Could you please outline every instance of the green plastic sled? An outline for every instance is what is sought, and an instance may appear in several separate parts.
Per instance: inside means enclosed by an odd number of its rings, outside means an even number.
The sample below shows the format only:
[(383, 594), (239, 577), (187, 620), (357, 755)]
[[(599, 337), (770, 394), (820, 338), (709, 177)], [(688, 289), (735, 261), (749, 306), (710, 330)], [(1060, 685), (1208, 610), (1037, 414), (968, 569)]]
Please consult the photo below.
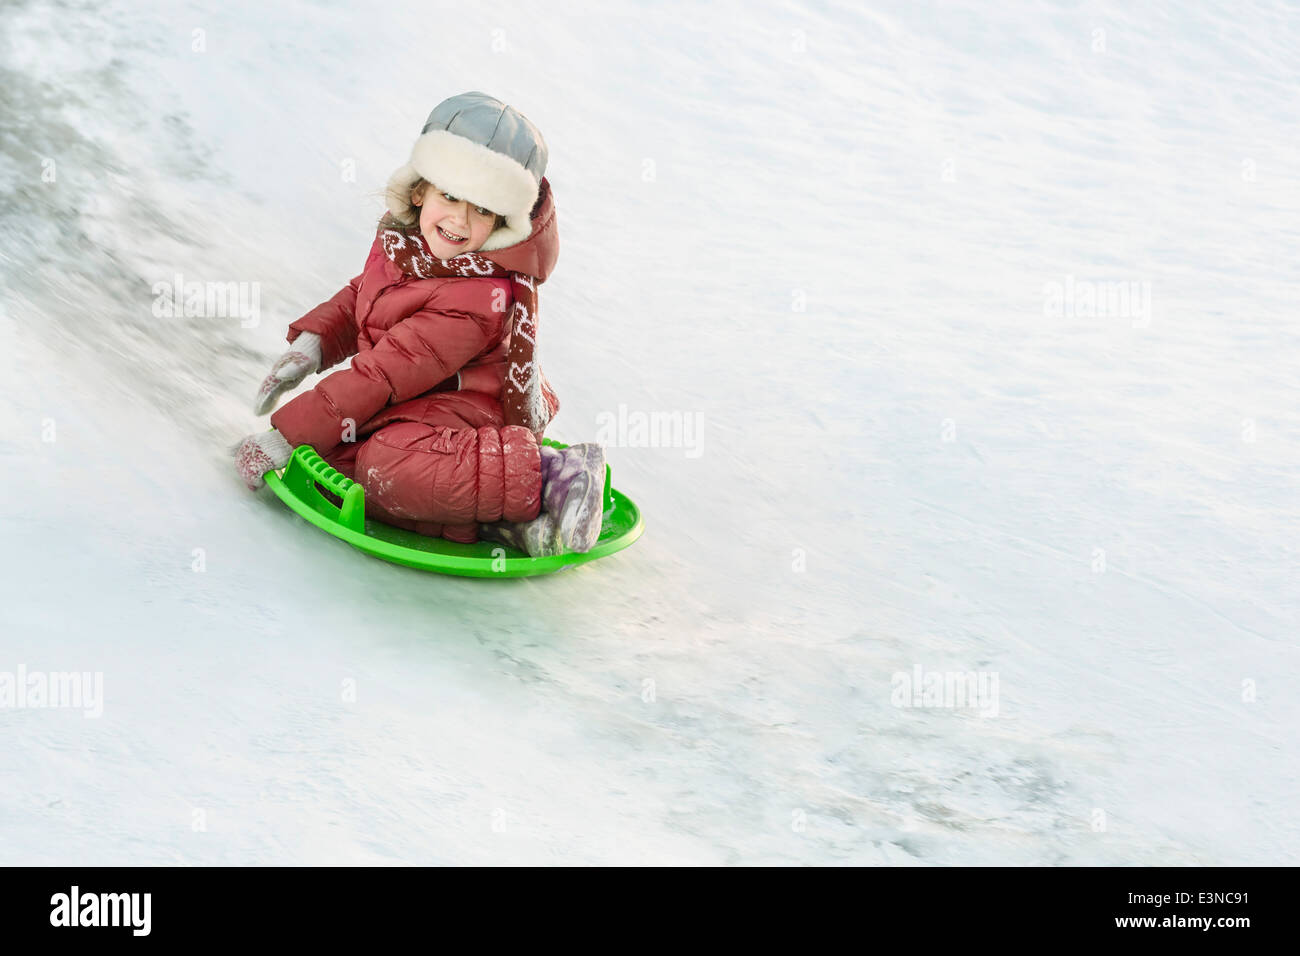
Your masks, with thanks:
[[(297, 446), (285, 469), (268, 471), (263, 479), (293, 511), (326, 532), (373, 556), (398, 564), (441, 573), (477, 577), (520, 577), (556, 572), (607, 556), (630, 546), (642, 533), (645, 527), (639, 510), (632, 501), (611, 486), (611, 469), (606, 465), (602, 530), (595, 546), (588, 552), (534, 558), (500, 543), (488, 541), (465, 544), (418, 534), (365, 517), (364, 488), (329, 465), (310, 445)], [(542, 443), (559, 449), (568, 446), (547, 438)], [(321, 492), (322, 487), (342, 502), (338, 506)]]

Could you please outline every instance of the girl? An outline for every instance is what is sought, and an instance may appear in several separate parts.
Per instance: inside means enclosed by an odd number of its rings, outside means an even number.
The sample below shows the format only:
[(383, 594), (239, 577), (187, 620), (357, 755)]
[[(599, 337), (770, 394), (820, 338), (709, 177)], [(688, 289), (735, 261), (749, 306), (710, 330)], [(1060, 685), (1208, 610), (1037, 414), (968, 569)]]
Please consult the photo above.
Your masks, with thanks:
[(236, 450), (237, 470), (251, 490), (262, 486), (265, 472), (285, 466), (295, 446), (309, 443), (334, 467), (364, 487), (367, 516), (411, 531), (468, 543), (485, 536), (537, 556), (591, 549), (599, 534), (603, 510), (604, 449), (593, 443), (560, 450), (539, 444), (546, 426), (560, 408), (558, 400), (534, 359), (537, 331), (537, 286), (549, 276), (559, 255), (556, 213), (545, 171), (549, 151), (538, 129), (516, 110), (486, 94), (470, 91), (442, 102), (431, 113), (409, 159), (388, 181), (387, 208), (362, 272), (338, 293), (290, 325), (287, 339), (293, 347), (278, 360), (259, 390), (254, 411), (263, 415), (307, 376), (355, 356), (348, 367), (333, 373), (271, 415), (272, 430), (246, 437)]

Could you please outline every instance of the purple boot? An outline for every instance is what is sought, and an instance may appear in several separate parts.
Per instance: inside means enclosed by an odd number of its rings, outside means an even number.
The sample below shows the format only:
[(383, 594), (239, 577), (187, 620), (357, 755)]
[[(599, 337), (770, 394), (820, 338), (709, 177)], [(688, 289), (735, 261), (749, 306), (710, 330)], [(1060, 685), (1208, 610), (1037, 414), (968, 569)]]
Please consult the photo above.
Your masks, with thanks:
[(542, 480), (542, 506), (536, 518), (526, 522), (499, 522), (481, 525), (481, 537), (503, 543), (536, 557), (567, 553), (585, 553), (594, 546), (601, 530), (604, 503), (605, 455), (603, 447), (595, 443), (583, 443), (560, 449), (545, 445), (540, 447)]

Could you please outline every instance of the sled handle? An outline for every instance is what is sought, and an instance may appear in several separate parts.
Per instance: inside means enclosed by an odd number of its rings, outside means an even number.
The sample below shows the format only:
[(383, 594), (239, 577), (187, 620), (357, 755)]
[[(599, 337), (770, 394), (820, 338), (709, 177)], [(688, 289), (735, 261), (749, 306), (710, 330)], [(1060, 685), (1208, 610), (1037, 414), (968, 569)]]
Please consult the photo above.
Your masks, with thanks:
[[(310, 445), (305, 444), (296, 447), (281, 477), (283, 484), (300, 500), (310, 505), (317, 511), (328, 515), (344, 527), (359, 534), (365, 534), (364, 490), (361, 485), (332, 467)], [(603, 494), (603, 511), (612, 507), (612, 469), (606, 464)], [(318, 492), (317, 485), (322, 486), (342, 500), (341, 508)], [(556, 447), (563, 448), (568, 446), (550, 439), (544, 439), (544, 443)]]
[[(282, 482), (301, 499), (312, 503), (317, 510), (332, 514), (337, 511), (337, 521), (345, 527), (359, 533), (365, 533), (364, 504), (364, 490), (361, 485), (330, 466), (311, 446), (303, 444), (296, 448), (283, 474)], [(342, 507), (337, 507), (316, 489), (317, 483), (342, 499)]]

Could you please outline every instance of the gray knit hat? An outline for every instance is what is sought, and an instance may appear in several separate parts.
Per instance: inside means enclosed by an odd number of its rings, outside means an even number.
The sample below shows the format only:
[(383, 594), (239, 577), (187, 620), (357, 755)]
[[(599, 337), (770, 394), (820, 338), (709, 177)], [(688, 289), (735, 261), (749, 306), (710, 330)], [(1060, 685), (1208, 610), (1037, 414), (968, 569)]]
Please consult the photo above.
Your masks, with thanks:
[(441, 102), (430, 114), (412, 150), (410, 160), (389, 178), (386, 203), (392, 215), (410, 226), (410, 191), (420, 177), (434, 184), (438, 189), (505, 216), (506, 222), (494, 231), (481, 248), (486, 251), (507, 247), (526, 239), (532, 230), (529, 215), (537, 199), (549, 152), (539, 130), (517, 110), (482, 92), (465, 92)]

